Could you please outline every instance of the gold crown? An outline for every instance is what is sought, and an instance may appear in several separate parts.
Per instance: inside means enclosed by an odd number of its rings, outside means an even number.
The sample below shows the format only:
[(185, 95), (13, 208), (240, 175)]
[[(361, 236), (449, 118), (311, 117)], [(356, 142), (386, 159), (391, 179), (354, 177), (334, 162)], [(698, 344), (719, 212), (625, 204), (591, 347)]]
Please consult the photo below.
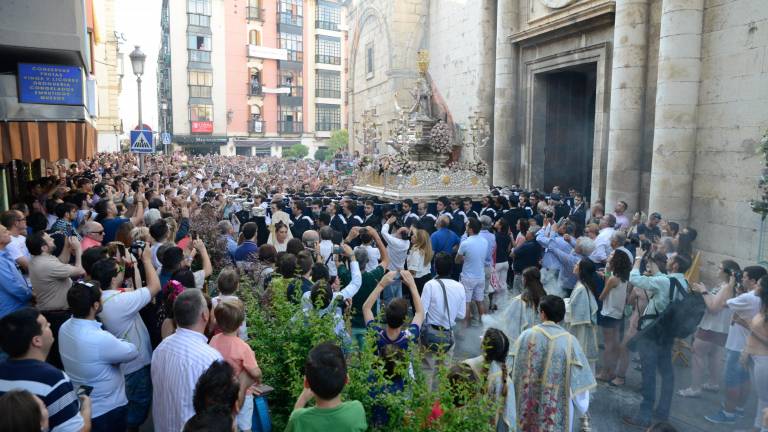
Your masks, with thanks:
[(416, 53), (418, 58), (417, 62), (420, 73), (426, 73), (428, 69), (429, 63), (429, 54), (428, 50), (420, 50)]

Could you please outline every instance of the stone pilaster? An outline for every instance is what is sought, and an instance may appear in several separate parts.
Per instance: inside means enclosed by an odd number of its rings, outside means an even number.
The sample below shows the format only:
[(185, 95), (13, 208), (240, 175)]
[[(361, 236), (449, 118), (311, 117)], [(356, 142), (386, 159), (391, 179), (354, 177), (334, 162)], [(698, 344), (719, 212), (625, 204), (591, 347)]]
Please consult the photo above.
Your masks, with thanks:
[(491, 164), (493, 168), (492, 184), (501, 185), (509, 185), (520, 182), (520, 141), (515, 139), (515, 104), (517, 97), (517, 73), (518, 69), (517, 52), (509, 37), (518, 27), (518, 0), (499, 0), (497, 7), (496, 56), (495, 81), (493, 144), (493, 160)]
[(641, 163), (643, 140), (643, 132), (647, 62), (647, 40), (649, 5), (649, 0), (616, 0), (610, 103), (610, 124), (609, 129), (606, 192), (606, 204), (610, 209), (620, 200), (627, 202), (632, 212), (639, 208)]
[[(497, 33), (497, 0), (482, 0), (482, 9), (481, 30), (483, 34), (480, 47), (482, 54), (480, 68), (480, 78), (477, 92), (479, 104), (478, 110), (484, 118), (488, 121), (491, 133), (493, 133), (494, 121), (494, 100), (495, 86), (496, 60), (495, 56)], [(489, 180), (493, 178), (494, 167), (493, 164), (493, 142), (481, 149), (481, 157), (489, 166)]]
[(683, 225), (687, 224), (690, 218), (693, 175), (695, 160), (697, 121), (697, 111), (701, 73), (701, 52), (704, 0), (664, 0), (662, 6), (655, 119), (655, 126), (650, 186), (649, 211), (659, 211), (666, 218), (677, 221)]

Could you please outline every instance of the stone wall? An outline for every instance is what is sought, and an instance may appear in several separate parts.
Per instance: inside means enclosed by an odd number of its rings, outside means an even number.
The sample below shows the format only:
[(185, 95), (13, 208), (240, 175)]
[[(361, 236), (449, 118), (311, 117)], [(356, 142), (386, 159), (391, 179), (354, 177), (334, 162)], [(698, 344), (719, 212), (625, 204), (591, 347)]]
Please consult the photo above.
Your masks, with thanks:
[(429, 49), (431, 59), (429, 72), (435, 86), (444, 100), (453, 119), (465, 128), (467, 116), (482, 108), (477, 89), (481, 86), (492, 85), (494, 83), (480, 82), (480, 67), (485, 62), (484, 53), (481, 48), (483, 43), (483, 28), (491, 24), (482, 21), (483, 15), (479, 0), (446, 0), (430, 2)]
[[(349, 28), (349, 62), (350, 66), (348, 89), (349, 130), (354, 149), (363, 150), (354, 139), (356, 126), (353, 122), (361, 120), (363, 111), (375, 108), (382, 124), (381, 130), (384, 136), (388, 135), (387, 121), (393, 118), (395, 113), (394, 96), (398, 91), (398, 100), (401, 106), (410, 106), (412, 99), (406, 90), (412, 88), (417, 75), (416, 52), (424, 46), (427, 29), (427, 1), (423, 0), (360, 0), (351, 2), (347, 7)], [(372, 46), (374, 54), (374, 65), (372, 77), (366, 73), (366, 52), (368, 46)], [(381, 146), (380, 151), (386, 151)]]
[(697, 123), (698, 127), (691, 216), (691, 225), (698, 229), (699, 235), (696, 246), (705, 253), (701, 271), (714, 272), (720, 260), (732, 257), (743, 265), (757, 260), (759, 233), (761, 222), (759, 216), (751, 211), (748, 201), (757, 197), (757, 181), (760, 174), (763, 160), (755, 154), (758, 141), (768, 126), (768, 9), (764, 0), (707, 0), (705, 4), (702, 43), (702, 70)]

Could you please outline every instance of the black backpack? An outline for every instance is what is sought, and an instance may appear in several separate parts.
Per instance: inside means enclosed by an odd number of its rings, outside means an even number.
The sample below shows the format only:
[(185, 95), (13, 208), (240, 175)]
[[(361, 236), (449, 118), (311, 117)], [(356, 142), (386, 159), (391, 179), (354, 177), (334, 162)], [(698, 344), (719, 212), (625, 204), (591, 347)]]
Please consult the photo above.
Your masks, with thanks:
[[(670, 277), (670, 302), (667, 307), (660, 315), (655, 325), (658, 331), (657, 335), (660, 341), (666, 342), (670, 342), (677, 338), (686, 338), (695, 332), (702, 318), (706, 311), (706, 305), (701, 294), (687, 291), (676, 278)], [(674, 300), (675, 292), (680, 293), (680, 299)]]
[[(689, 292), (683, 288), (681, 283), (677, 279), (670, 277), (670, 302), (666, 309), (659, 314), (650, 314), (640, 317), (638, 328), (645, 320), (654, 320), (653, 322), (638, 332), (627, 344), (627, 348), (631, 351), (636, 351), (641, 348), (639, 344), (641, 340), (651, 341), (661, 344), (672, 343), (675, 338), (685, 338), (692, 334), (697, 328), (706, 310), (706, 305), (700, 293)], [(675, 291), (681, 294), (681, 299), (674, 300)]]

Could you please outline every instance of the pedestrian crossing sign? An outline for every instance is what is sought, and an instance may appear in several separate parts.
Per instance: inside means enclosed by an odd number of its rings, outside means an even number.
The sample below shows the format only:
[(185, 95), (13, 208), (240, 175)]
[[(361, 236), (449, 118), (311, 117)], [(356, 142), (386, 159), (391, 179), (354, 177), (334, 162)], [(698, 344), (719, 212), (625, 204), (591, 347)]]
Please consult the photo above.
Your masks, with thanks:
[(153, 153), (154, 151), (153, 136), (151, 131), (147, 130), (136, 130), (130, 131), (131, 149), (130, 147), (131, 152), (136, 153)]

